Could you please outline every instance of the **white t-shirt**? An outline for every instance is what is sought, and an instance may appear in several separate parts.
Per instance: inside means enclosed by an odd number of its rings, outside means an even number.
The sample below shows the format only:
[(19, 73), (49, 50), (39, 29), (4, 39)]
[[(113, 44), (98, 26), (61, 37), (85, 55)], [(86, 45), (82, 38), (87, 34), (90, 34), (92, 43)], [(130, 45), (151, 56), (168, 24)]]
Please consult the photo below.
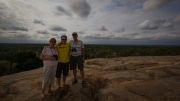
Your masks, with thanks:
[[(81, 49), (84, 48), (84, 45), (82, 41), (81, 40), (77, 40), (75, 43), (72, 39), (69, 43), (70, 43), (71, 47), (70, 54), (73, 56), (78, 56), (82, 55)], [(72, 48), (74, 50), (75, 49), (77, 51), (72, 51)]]
[[(46, 57), (50, 57), (54, 55), (58, 55), (58, 53), (57, 49), (53, 48), (55, 49), (45, 48), (42, 52), (42, 54)], [(44, 60), (43, 62), (44, 66), (54, 66), (58, 64), (58, 61), (57, 60), (51, 61), (53, 60)]]

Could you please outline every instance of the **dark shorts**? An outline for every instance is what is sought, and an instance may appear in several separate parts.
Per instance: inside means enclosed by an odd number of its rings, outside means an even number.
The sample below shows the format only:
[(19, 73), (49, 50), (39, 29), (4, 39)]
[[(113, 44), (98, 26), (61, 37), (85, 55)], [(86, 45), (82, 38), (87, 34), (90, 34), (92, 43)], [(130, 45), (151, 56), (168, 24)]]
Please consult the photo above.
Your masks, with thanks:
[(69, 71), (69, 62), (67, 63), (62, 63), (58, 62), (58, 64), (56, 72), (56, 78), (60, 78), (62, 73), (63, 73), (63, 76), (67, 76)]
[(73, 70), (77, 68), (77, 65), (79, 70), (83, 70), (84, 66), (83, 62), (82, 55), (78, 56), (71, 56), (70, 59), (70, 70)]

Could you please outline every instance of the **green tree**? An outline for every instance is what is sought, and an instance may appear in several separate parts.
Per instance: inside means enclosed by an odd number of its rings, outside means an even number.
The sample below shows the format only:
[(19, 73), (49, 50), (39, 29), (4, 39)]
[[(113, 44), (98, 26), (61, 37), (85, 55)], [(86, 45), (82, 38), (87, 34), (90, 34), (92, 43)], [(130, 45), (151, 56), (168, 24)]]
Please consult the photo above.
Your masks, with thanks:
[(5, 75), (6, 71), (6, 67), (2, 64), (0, 64), (0, 76), (1, 76)]
[(17, 69), (18, 67), (19, 71), (25, 71), (33, 69), (38, 68), (41, 66), (42, 66), (42, 62), (37, 56), (36, 58), (36, 54), (32, 52), (18, 52), (16, 55), (15, 53), (14, 60), (17, 64), (16, 67)]

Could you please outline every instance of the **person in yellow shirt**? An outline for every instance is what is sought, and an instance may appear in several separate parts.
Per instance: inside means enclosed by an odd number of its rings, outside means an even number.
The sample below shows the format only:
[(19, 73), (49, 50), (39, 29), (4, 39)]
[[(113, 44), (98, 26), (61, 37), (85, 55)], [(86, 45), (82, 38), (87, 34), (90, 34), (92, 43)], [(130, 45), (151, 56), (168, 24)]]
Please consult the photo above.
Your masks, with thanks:
[(67, 37), (66, 35), (62, 35), (61, 37), (61, 41), (60, 43), (55, 45), (54, 47), (58, 50), (58, 55), (59, 53), (58, 58), (58, 64), (56, 72), (56, 76), (55, 76), (57, 79), (57, 83), (58, 87), (57, 90), (61, 89), (60, 88), (61, 80), (61, 76), (63, 73), (63, 86), (67, 86), (66, 82), (66, 78), (69, 72), (69, 68), (70, 54), (70, 45), (67, 41)]

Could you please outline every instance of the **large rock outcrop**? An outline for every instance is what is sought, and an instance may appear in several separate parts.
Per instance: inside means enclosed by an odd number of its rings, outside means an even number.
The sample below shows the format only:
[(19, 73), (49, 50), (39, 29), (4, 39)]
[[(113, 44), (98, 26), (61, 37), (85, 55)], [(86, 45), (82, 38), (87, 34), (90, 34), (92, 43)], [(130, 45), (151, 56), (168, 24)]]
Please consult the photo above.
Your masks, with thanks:
[[(88, 84), (88, 87), (82, 87), (81, 82), (81, 78), (78, 71), (78, 83), (74, 85), (71, 85), (73, 78), (72, 71), (70, 71), (67, 79), (67, 83), (71, 86), (62, 87), (58, 92), (46, 94), (45, 101), (180, 101), (180, 56), (146, 56), (142, 57), (125, 57), (106, 59), (102, 58), (86, 60), (85, 65), (85, 78)], [(37, 101), (41, 100), (39, 96), (41, 92), (42, 76), (42, 68), (32, 70), (0, 77), (0, 101)], [(53, 85), (53, 89), (56, 89), (56, 85), (57, 84)]]

